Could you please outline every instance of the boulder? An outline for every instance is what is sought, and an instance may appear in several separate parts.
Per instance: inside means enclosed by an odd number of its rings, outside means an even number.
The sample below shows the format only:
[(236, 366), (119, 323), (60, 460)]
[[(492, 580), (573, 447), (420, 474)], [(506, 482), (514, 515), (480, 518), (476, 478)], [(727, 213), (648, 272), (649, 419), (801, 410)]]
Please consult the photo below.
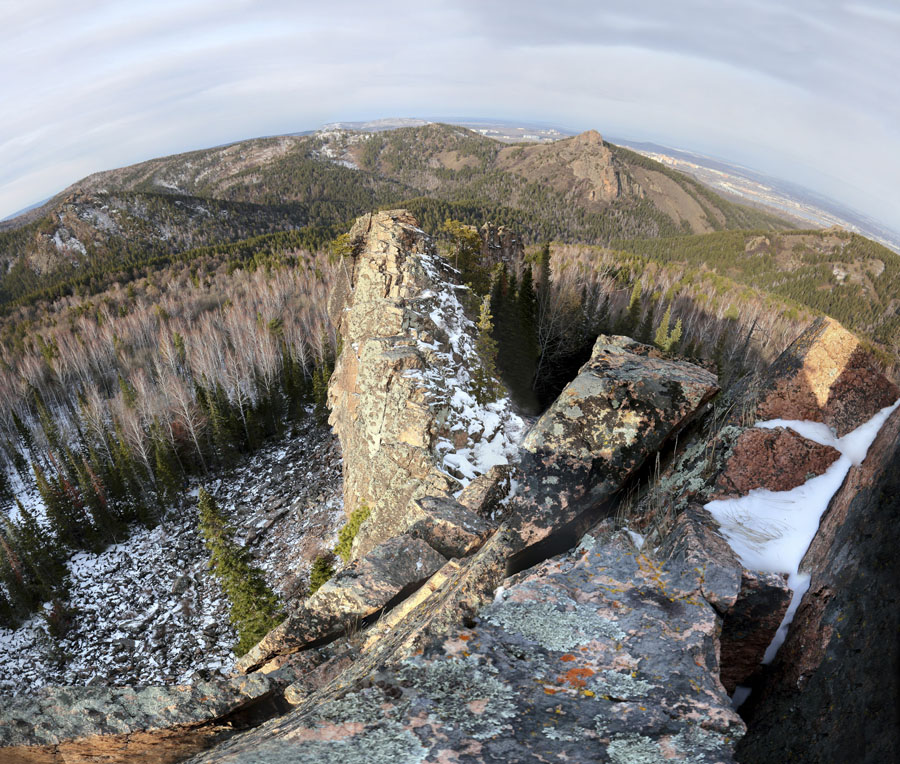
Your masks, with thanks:
[(509, 495), (510, 485), (510, 477), (513, 471), (511, 465), (495, 465), (482, 475), (478, 477), (466, 486), (457, 497), (457, 501), (464, 507), (481, 516), (490, 517), (501, 501)]
[(340, 571), (285, 620), (271, 631), (236, 663), (235, 670), (242, 674), (252, 672), (280, 655), (290, 654), (359, 626), (359, 622), (378, 612), (426, 580), (445, 563), (446, 559), (425, 542), (407, 535), (400, 535), (376, 547), (369, 554)]
[(187, 757), (222, 740), (243, 727), (257, 723), (280, 710), (280, 687), (273, 679), (261, 675), (183, 686), (110, 688), (104, 687), (47, 687), (31, 695), (0, 699), (0, 764), (85, 764), (89, 762), (155, 764), (183, 761)]
[(877, 412), (900, 398), (900, 389), (883, 375), (871, 354), (864, 349), (858, 339), (833, 319), (822, 317), (811, 324), (771, 366), (760, 382), (755, 414), (759, 420), (792, 419), (823, 422), (833, 428), (839, 436), (843, 436), (871, 418)]
[(741, 591), (742, 566), (728, 543), (719, 533), (718, 525), (708, 511), (699, 505), (693, 504), (676, 518), (674, 525), (659, 550), (660, 557), (665, 560), (667, 567), (695, 572), (700, 576), (699, 588), (702, 595), (721, 615), (727, 612), (734, 606)]
[(732, 446), (732, 454), (717, 477), (712, 498), (717, 499), (742, 496), (757, 488), (762, 488), (777, 492), (790, 490), (823, 473), (841, 455), (835, 448), (817, 443), (798, 434), (794, 430), (782, 427), (771, 429), (755, 427), (742, 431)]
[(653, 349), (625, 337), (599, 336), (590, 359), (525, 437), (519, 471), (522, 486), (512, 503), (508, 523), (520, 536), (522, 549), (535, 545), (562, 531), (572, 545), (595, 517), (602, 512), (611, 497), (665, 441), (686, 425), (718, 391), (714, 375), (690, 363), (659, 358)]
[(491, 530), (491, 526), (481, 517), (452, 499), (436, 497), (426, 497), (411, 501), (407, 508), (404, 531), (413, 537), (420, 538), (446, 558), (458, 558), (468, 556), (483, 543)]

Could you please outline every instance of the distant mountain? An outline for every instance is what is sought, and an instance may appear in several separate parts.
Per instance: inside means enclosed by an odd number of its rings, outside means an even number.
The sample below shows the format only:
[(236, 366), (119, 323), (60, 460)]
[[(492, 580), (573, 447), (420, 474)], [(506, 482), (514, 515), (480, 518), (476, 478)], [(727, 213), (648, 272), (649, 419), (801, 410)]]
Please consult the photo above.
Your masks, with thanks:
[(900, 254), (900, 234), (865, 215), (797, 184), (760, 173), (754, 170), (697, 153), (654, 144), (615, 139), (620, 143), (643, 155), (693, 177), (719, 193), (743, 203), (757, 205), (793, 219), (804, 227), (831, 227), (836, 225), (867, 236)]
[(139, 265), (144, 259), (278, 231), (305, 230), (309, 246), (318, 246), (338, 234), (355, 216), (376, 208), (403, 204), (414, 210), (425, 223), (439, 225), (447, 216), (478, 223), (487, 218), (512, 226), (529, 241), (556, 240), (600, 244), (619, 238), (652, 237), (733, 229), (777, 230), (791, 226), (784, 218), (726, 200), (693, 179), (631, 151), (606, 142), (595, 130), (553, 142), (511, 144), (468, 129), (437, 123), (389, 129), (392, 124), (376, 124), (369, 133), (333, 128), (312, 134), (262, 138), (166, 157), (88, 176), (27, 215), (5, 223), (0, 234), (0, 301), (14, 299), (81, 270)]

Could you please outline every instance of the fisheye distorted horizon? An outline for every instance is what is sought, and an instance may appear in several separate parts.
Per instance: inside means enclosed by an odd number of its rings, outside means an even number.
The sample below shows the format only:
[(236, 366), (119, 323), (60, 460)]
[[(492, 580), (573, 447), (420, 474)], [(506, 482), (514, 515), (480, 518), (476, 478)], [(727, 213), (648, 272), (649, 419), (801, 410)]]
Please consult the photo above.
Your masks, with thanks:
[(545, 123), (689, 149), (715, 155), (810, 188), (900, 230), (897, 184), (900, 164), (900, 11), (884, 0), (853, 2), (798, 0), (789, 4), (755, 0), (727, 3), (690, 0), (676, 4), (655, 0), (594, 2), (559, 0), (555, 3), (446, 0), (425, 4), (398, 0), (377, 4), (346, 0), (323, 4), (238, 0), (142, 1), (125, 4), (96, 0), (39, 0), (30, 4), (0, 2), (0, 63), (6, 76), (0, 82), (0, 218), (51, 195), (89, 173), (168, 154), (259, 136), (309, 130), (331, 121), (441, 115)]

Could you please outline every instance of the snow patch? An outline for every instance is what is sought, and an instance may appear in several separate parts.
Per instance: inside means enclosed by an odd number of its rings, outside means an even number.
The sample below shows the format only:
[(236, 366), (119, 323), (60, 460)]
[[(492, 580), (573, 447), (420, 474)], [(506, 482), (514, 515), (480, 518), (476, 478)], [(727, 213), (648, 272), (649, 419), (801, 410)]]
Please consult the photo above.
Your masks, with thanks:
[[(765, 655), (763, 663), (771, 663), (785, 639), (790, 625), (809, 584), (809, 575), (799, 571), (800, 564), (818, 529), (821, 517), (852, 466), (858, 466), (864, 460), (868, 450), (884, 423), (900, 404), (900, 399), (891, 406), (884, 408), (855, 430), (840, 438), (828, 426), (821, 423), (792, 420), (772, 420), (755, 424), (761, 428), (788, 427), (802, 436), (821, 444), (834, 447), (841, 455), (824, 473), (789, 491), (776, 492), (757, 488), (742, 497), (709, 502), (704, 506), (720, 524), (722, 533), (746, 569), (788, 575), (788, 586), (793, 590), (791, 603), (777, 632)], [(732, 703), (739, 703), (737, 692)], [(740, 703), (747, 697), (741, 692)]]

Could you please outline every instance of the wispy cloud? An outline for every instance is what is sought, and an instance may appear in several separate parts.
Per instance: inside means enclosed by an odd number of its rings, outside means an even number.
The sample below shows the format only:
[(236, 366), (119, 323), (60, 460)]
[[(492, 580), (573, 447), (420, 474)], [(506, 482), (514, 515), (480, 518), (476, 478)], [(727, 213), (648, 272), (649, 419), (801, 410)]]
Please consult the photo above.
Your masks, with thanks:
[(472, 0), (300, 3), (257, 0), (102, 2), (42, 0), (28, 4), (3, 4), (0, 28), (0, 216), (49, 195), (87, 173), (160, 155), (258, 135), (307, 129), (332, 120), (403, 115), (450, 114), (537, 120), (708, 151), (813, 187), (900, 228), (900, 206), (894, 180), (900, 173), (900, 17), (893, 2), (771, 1), (574, 0), (499, 2)]

